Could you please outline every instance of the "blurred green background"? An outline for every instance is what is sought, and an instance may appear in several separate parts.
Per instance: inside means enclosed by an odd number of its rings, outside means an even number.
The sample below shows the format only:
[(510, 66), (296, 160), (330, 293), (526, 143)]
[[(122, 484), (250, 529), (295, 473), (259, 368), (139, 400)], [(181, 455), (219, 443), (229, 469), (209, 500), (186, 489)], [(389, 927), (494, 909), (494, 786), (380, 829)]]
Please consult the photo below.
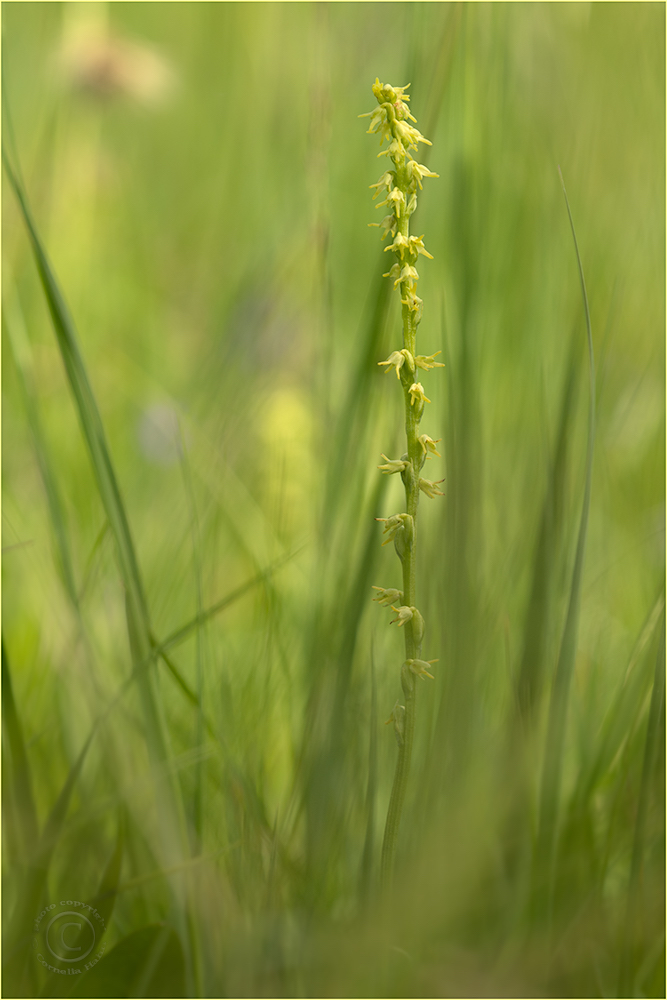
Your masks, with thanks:
[[(3, 137), (76, 327), (134, 538), (156, 645), (199, 616), (202, 621), (148, 670), (167, 739), (157, 765), (132, 663), (116, 541), (92, 468), (17, 202), (5, 175), (3, 209), (3, 599), (5, 721), (5, 994), (66, 995), (25, 950), (34, 913), (20, 915), (27, 883), (41, 906), (64, 895), (97, 900), (110, 856), (120, 858), (108, 894), (107, 955), (78, 996), (664, 996), (664, 155), (664, 4), (655, 3), (3, 3)], [(418, 349), (442, 352), (447, 367), (424, 376), (430, 406), (422, 428), (443, 444), (427, 475), (444, 479), (445, 498), (422, 502), (417, 600), (427, 622), (425, 656), (438, 659), (435, 682), (420, 684), (418, 730), (393, 895), (377, 894), (379, 851), (397, 747), (385, 721), (399, 693), (402, 637), (371, 599), (371, 585), (399, 586), (399, 563), (374, 519), (401, 509), (402, 484), (376, 473), (380, 455), (402, 452), (401, 393), (376, 364), (401, 344), (397, 296), (390, 295), (369, 186), (385, 168), (364, 121), (375, 77), (399, 85), (411, 82), (412, 110), (433, 146), (420, 157), (440, 178), (426, 181), (413, 227), (435, 258), (419, 266), (424, 310)], [(554, 676), (564, 633), (585, 482), (589, 392), (584, 307), (558, 165), (567, 185), (589, 296), (596, 364), (596, 429), (591, 506), (565, 735), (550, 822), (542, 811)], [(102, 712), (47, 858), (19, 832), (33, 811), (40, 831)], [(151, 948), (131, 934), (161, 923), (174, 930), (163, 957), (148, 967)], [(250, 581), (254, 584), (205, 621), (202, 613)], [(129, 941), (139, 969), (110, 950)], [(184, 836), (168, 833), (178, 813)]]

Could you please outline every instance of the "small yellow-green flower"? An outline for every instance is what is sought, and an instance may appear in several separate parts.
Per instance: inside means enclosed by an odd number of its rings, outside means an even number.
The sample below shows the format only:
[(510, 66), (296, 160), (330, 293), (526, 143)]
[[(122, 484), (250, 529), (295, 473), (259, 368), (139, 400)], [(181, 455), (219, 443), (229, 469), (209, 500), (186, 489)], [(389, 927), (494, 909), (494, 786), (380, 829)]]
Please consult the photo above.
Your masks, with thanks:
[(407, 149), (413, 148), (417, 149), (420, 142), (429, 145), (433, 144), (427, 139), (413, 126), (401, 121), (397, 121), (395, 127), (396, 135)]
[(427, 371), (435, 367), (445, 367), (443, 363), (438, 362), (433, 359), (442, 352), (438, 350), (435, 354), (428, 356), (423, 356), (419, 355), (415, 357), (415, 365), (420, 368)]
[(399, 232), (396, 235), (392, 243), (385, 248), (385, 251), (393, 251), (400, 254), (410, 251), (410, 240)]
[(409, 287), (405, 299), (401, 299), (402, 304), (408, 307), (409, 310), (415, 314), (415, 324), (419, 324), (423, 309), (423, 301)]
[(389, 156), (394, 162), (396, 164), (402, 163), (406, 156), (406, 152), (400, 140), (394, 139), (386, 149), (377, 154), (378, 158), (384, 156)]
[(430, 498), (434, 498), (445, 494), (438, 488), (438, 484), (445, 481), (441, 480), (434, 482), (426, 479), (420, 478), (419, 483), (419, 488)]
[(402, 472), (410, 465), (409, 461), (404, 459), (394, 460), (389, 459), (382, 452), (382, 456), (385, 460), (385, 464), (377, 466), (385, 474), (392, 474)]
[(397, 218), (401, 215), (401, 208), (405, 208), (405, 196), (402, 190), (398, 187), (393, 187), (388, 193), (384, 201), (378, 203), (375, 208), (377, 208), (387, 205), (392, 205)]
[(384, 229), (381, 239), (384, 240), (388, 234), (394, 235), (397, 223), (394, 214), (389, 214), (382, 219), (381, 223), (368, 223), (369, 227)]
[(394, 287), (396, 288), (399, 283), (406, 281), (412, 282), (413, 281), (417, 281), (419, 277), (417, 270), (412, 265), (404, 265), (400, 272), (399, 276), (394, 280)]
[(403, 592), (394, 588), (388, 588), (388, 589), (377, 587), (373, 585), (372, 589), (376, 589), (379, 593), (372, 599), (382, 605), (389, 606), (396, 602), (403, 602)]
[(441, 457), (437, 451), (435, 446), (442, 439), (437, 439), (434, 441), (428, 434), (423, 434), (419, 436), (418, 440), (423, 450), (424, 454), (428, 457), (428, 453), (429, 451), (436, 456)]
[(392, 367), (395, 368), (397, 377), (400, 379), (400, 369), (406, 364), (411, 373), (415, 371), (415, 362), (413, 357), (407, 349), (403, 349), (400, 351), (394, 351), (384, 362), (378, 362), (378, 366), (387, 366), (385, 373), (389, 372)]
[(412, 384), (409, 389), (409, 393), (411, 397), (411, 405), (414, 405), (415, 401), (426, 402), (431, 402), (431, 400), (425, 395), (423, 387), (421, 383), (417, 382)]
[(413, 530), (412, 525), (413, 518), (405, 513), (392, 515), (388, 518), (376, 518), (376, 520), (381, 521), (385, 523), (383, 533), (388, 535), (387, 539), (381, 544), (385, 545), (395, 539), (398, 532), (402, 529), (408, 528), (411, 534)]
[(434, 679), (432, 674), (428, 671), (432, 664), (438, 662), (437, 658), (432, 660), (426, 661), (419, 659), (407, 659), (405, 662), (409, 669), (419, 677)]
[(414, 179), (421, 190), (422, 188), (422, 178), (427, 177), (432, 177), (436, 178), (440, 175), (429, 170), (423, 165), (416, 162), (415, 160), (411, 159), (408, 163), (406, 168), (411, 179)]
[(395, 174), (391, 171), (386, 171), (375, 184), (368, 185), (371, 189), (376, 188), (378, 189), (373, 196), (373, 201), (377, 198), (382, 187), (386, 188), (388, 192), (393, 188), (395, 180)]
[(412, 620), (416, 608), (405, 606), (396, 607), (392, 606), (392, 610), (396, 612), (397, 618), (393, 619), (390, 623), (398, 623), (398, 627), (402, 626), (407, 622)]
[(422, 254), (430, 259), (434, 257), (425, 249), (423, 242), (423, 237), (410, 236), (407, 242), (409, 251), (415, 255)]

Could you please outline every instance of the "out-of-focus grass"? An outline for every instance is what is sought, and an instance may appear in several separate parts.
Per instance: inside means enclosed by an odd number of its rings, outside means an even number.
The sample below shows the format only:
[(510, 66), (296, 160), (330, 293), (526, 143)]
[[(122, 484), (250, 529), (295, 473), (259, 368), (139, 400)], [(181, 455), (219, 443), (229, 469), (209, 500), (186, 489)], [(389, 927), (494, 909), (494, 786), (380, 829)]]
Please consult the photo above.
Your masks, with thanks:
[[(99, 718), (47, 871), (42, 901), (95, 898), (119, 852), (119, 806), (124, 813), (123, 860), (107, 935), (110, 970), (125, 962), (131, 995), (162, 995), (156, 961), (175, 986), (188, 962), (201, 964), (204, 995), (664, 996), (664, 683), (664, 434), (664, 8), (657, 4), (83, 4), (4, 5), (4, 139), (11, 161), (20, 164), (33, 215), (73, 316), (133, 535), (156, 645), (199, 617), (202, 625), (149, 669), (170, 742), (164, 766), (184, 806), (189, 837), (178, 896), (161, 822), (139, 693), (135, 688), (114, 539), (81, 433), (21, 219), (4, 185), (3, 633), (12, 688), (5, 691), (5, 924), (11, 945), (24, 881), (40, 855), (16, 831), (43, 827)], [(370, 107), (374, 75), (401, 85), (411, 77), (414, 110), (434, 144), (427, 162), (441, 177), (422, 193), (417, 224), (435, 258), (420, 270), (426, 314), (420, 331), (423, 353), (442, 349), (447, 368), (433, 383), (429, 434), (443, 438), (446, 498), (422, 504), (425, 552), (420, 569), (429, 658), (439, 657), (436, 682), (420, 691), (420, 719), (394, 899), (378, 901), (374, 888), (396, 745), (383, 723), (399, 693), (400, 639), (371, 600), (370, 585), (396, 586), (394, 556), (381, 547), (375, 517), (398, 510), (400, 488), (374, 469), (400, 421), (394, 394), (375, 363), (396, 346), (399, 320), (379, 278), (382, 265), (368, 187), (382, 167), (357, 115)], [(588, 290), (597, 367), (597, 435), (573, 677), (568, 696), (561, 786), (554, 808), (552, 905), (534, 906), (544, 875), (536, 848), (541, 774), (553, 680), (564, 630), (584, 484), (587, 433), (586, 326), (558, 164), (567, 184)], [(251, 579), (258, 582), (214, 616), (201, 614)], [(123, 987), (100, 967), (89, 996)], [(55, 990), (37, 964), (29, 973), (36, 989)]]

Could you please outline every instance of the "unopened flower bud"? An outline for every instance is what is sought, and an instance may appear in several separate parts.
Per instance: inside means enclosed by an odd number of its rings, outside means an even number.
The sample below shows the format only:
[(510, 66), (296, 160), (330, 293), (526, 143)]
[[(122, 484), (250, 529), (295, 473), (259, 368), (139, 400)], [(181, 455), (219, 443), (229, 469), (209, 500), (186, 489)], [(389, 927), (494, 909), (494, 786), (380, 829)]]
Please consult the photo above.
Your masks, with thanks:
[(387, 725), (393, 722), (394, 726), (394, 733), (398, 746), (401, 747), (403, 743), (405, 716), (405, 706), (401, 705), (398, 700), (397, 700), (393, 710), (389, 718), (385, 724)]
[(423, 638), (425, 625), (424, 620), (420, 612), (416, 608), (412, 608), (413, 613), (411, 623), (413, 638), (417, 646), (420, 646)]

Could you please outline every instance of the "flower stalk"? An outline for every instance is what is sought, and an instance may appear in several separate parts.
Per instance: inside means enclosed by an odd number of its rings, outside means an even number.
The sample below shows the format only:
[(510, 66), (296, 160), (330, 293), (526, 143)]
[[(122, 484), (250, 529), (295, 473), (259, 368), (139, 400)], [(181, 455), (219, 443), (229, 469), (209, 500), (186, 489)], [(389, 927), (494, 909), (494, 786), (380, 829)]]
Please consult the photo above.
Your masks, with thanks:
[(402, 565), (403, 590), (380, 588), (375, 600), (391, 608), (396, 616), (391, 622), (403, 629), (405, 640), (405, 659), (401, 669), (401, 683), (405, 704), (397, 701), (388, 722), (392, 722), (399, 750), (384, 835), (381, 865), (382, 884), (388, 886), (393, 872), (398, 833), (410, 766), (414, 733), (417, 678), (433, 678), (428, 669), (435, 662), (421, 659), (424, 620), (416, 605), (416, 557), (418, 508), (421, 492), (432, 499), (442, 494), (437, 483), (419, 476), (426, 459), (437, 453), (434, 439), (418, 432), (425, 406), (429, 401), (417, 372), (444, 366), (434, 358), (438, 355), (422, 356), (416, 354), (416, 334), (422, 316), (423, 304), (416, 291), (419, 275), (416, 267), (419, 256), (432, 257), (425, 247), (422, 236), (410, 235), (409, 228), (424, 178), (439, 176), (414, 159), (410, 150), (417, 150), (419, 143), (432, 145), (410, 122), (417, 123), (408, 106), (407, 87), (394, 87), (376, 80), (372, 89), (379, 106), (363, 117), (370, 117), (369, 133), (378, 135), (389, 145), (377, 155), (388, 157), (392, 165), (371, 188), (375, 189), (374, 200), (384, 194), (377, 207), (389, 206), (391, 210), (379, 224), (370, 223), (382, 230), (382, 239), (393, 237), (385, 249), (395, 254), (395, 261), (384, 276), (390, 279), (400, 295), (402, 311), (403, 345), (378, 364), (387, 372), (394, 371), (403, 389), (407, 451), (398, 460), (382, 455), (384, 463), (378, 467), (383, 474), (400, 473), (405, 489), (405, 511), (384, 519), (385, 544), (392, 540)]

